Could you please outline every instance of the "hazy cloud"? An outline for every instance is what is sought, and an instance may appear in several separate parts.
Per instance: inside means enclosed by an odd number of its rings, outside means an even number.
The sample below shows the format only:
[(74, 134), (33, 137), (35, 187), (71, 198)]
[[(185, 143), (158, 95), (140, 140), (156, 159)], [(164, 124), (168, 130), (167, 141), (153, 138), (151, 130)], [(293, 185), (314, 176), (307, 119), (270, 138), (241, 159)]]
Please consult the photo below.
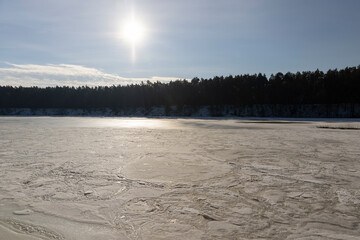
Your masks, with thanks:
[(37, 86), (41, 87), (50, 86), (96, 86), (124, 85), (145, 82), (149, 80), (152, 82), (158, 81), (165, 82), (180, 79), (175, 77), (161, 77), (155, 76), (147, 78), (130, 78), (122, 77), (116, 74), (112, 74), (106, 73), (95, 68), (89, 68), (81, 65), (63, 64), (50, 64), (46, 65), (24, 64), (18, 64), (6, 63), (7, 67), (0, 68), (0, 86), (10, 85), (13, 86)]

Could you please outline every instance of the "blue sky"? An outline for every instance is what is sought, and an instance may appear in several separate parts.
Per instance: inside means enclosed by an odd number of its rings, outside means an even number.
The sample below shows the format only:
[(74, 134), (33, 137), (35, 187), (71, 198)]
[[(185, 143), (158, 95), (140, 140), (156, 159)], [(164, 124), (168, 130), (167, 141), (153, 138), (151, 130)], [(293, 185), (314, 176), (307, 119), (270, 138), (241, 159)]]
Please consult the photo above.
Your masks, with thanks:
[[(305, 71), (318, 69), (325, 71), (329, 69), (360, 65), (360, 0), (181, 0), (103, 0), (0, 0), (0, 85), (46, 86), (63, 85), (112, 85), (134, 83), (148, 79), (166, 81), (176, 79), (199, 77), (207, 78), (217, 75), (265, 73), (268, 77), (271, 73)], [(131, 59), (131, 48), (121, 35), (123, 23), (129, 19), (133, 10), (137, 21), (141, 22), (145, 29), (144, 38), (136, 47), (136, 61)]]

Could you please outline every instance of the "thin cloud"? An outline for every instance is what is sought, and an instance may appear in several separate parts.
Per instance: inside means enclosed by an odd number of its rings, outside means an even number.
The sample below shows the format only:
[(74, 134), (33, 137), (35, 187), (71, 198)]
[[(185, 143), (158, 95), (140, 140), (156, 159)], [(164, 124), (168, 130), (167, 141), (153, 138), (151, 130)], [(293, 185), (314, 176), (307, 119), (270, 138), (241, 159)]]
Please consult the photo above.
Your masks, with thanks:
[(0, 86), (25, 86), (23, 87), (36, 86), (42, 87), (51, 86), (102, 86), (121, 85), (134, 84), (149, 81), (154, 82), (156, 81), (165, 82), (173, 81), (181, 78), (171, 77), (163, 77), (155, 76), (147, 78), (130, 78), (122, 77), (116, 74), (112, 74), (106, 73), (95, 68), (91, 68), (79, 65), (65, 64), (50, 64), (46, 65), (24, 64), (5, 63), (9, 66), (7, 67), (0, 68)]

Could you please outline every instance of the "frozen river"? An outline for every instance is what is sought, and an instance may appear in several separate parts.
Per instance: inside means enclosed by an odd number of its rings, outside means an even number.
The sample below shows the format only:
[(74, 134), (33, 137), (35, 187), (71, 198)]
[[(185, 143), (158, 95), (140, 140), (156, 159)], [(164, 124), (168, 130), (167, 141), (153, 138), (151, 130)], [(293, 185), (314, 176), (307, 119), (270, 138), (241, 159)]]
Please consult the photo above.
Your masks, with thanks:
[(261, 120), (171, 119), (93, 118), (59, 117), (0, 117), (0, 240), (11, 239), (27, 240), (40, 239), (208, 239), (360, 239), (360, 130), (335, 129), (339, 127), (359, 127), (360, 123), (348, 122), (295, 121)]

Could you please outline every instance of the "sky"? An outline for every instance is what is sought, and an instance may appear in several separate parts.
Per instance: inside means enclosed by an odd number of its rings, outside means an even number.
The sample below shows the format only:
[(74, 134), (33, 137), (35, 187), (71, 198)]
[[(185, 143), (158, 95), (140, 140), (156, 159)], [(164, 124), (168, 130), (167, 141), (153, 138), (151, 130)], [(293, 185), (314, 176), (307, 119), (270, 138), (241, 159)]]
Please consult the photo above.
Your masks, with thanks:
[[(71, 86), (124, 85), (148, 80), (165, 82), (178, 79), (207, 78), (218, 76), (264, 73), (269, 77), (271, 73), (323, 70), (358, 66), (360, 62), (360, 0), (163, 0), (0, 0), (0, 85), (25, 86)], [(141, 25), (141, 39), (133, 43), (124, 31), (125, 25), (132, 20)]]

